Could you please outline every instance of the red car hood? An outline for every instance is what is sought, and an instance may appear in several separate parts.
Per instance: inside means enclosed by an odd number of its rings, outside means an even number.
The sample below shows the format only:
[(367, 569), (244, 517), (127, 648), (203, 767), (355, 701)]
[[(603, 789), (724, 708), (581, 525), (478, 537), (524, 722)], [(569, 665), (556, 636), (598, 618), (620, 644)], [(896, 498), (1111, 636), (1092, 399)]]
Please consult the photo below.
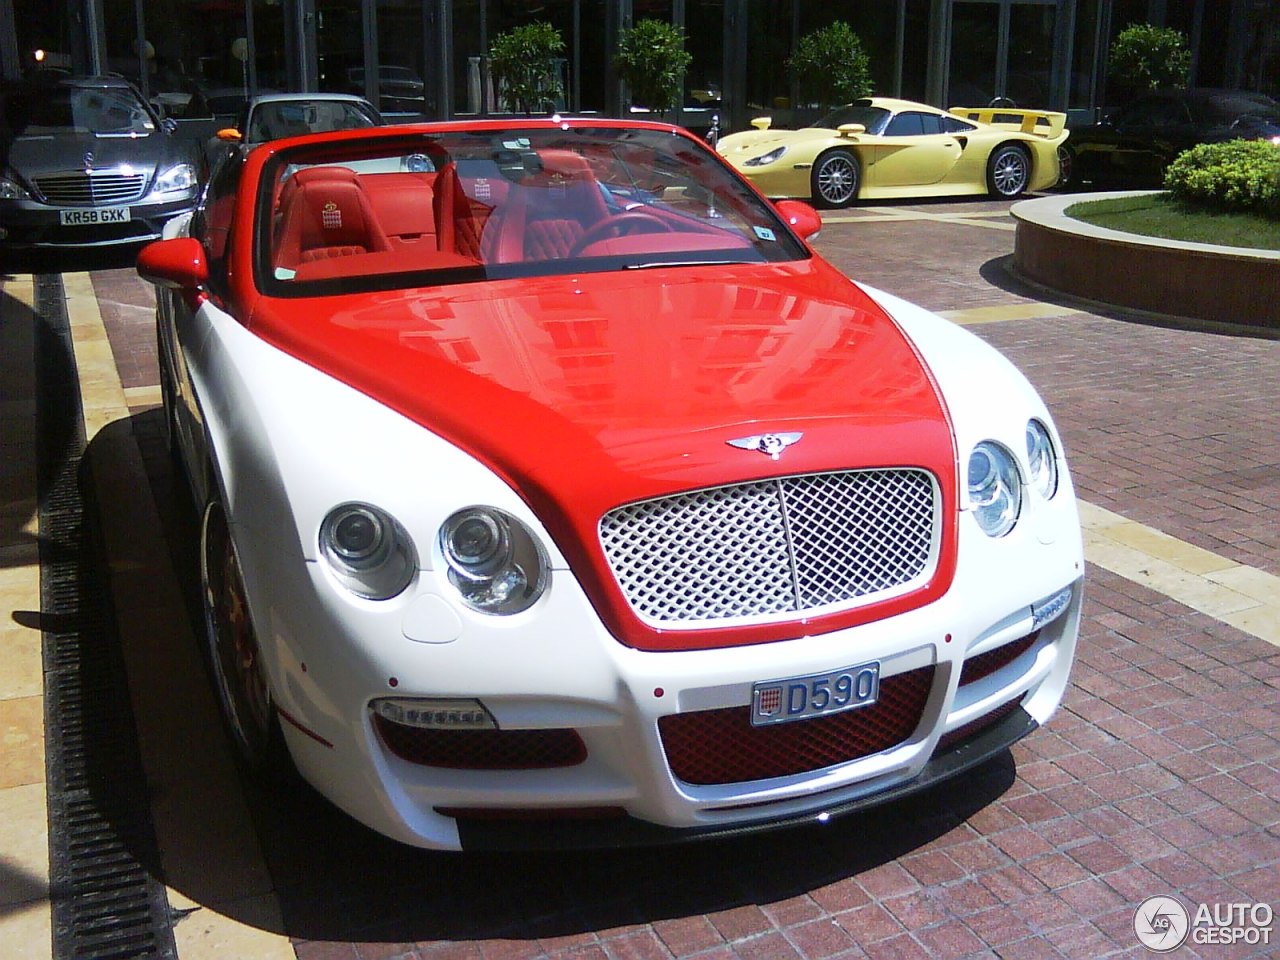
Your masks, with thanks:
[[(411, 418), (482, 460), (523, 496), (547, 527), (603, 618), (620, 640), (644, 649), (687, 649), (782, 639), (886, 616), (929, 601), (945, 591), (954, 568), (955, 452), (948, 416), (928, 370), (896, 325), (854, 285), (827, 264), (817, 260), (769, 266), (701, 267), (519, 279), (311, 300), (260, 299), (250, 326), (266, 340)], [(769, 477), (874, 466), (920, 466), (937, 476), (943, 497), (944, 536), (941, 561), (932, 582), (903, 598), (813, 620), (732, 629), (659, 630), (633, 616), (604, 560), (597, 531), (601, 515), (617, 505), (677, 492)], [(753, 434), (803, 432), (778, 460), (728, 443)]]

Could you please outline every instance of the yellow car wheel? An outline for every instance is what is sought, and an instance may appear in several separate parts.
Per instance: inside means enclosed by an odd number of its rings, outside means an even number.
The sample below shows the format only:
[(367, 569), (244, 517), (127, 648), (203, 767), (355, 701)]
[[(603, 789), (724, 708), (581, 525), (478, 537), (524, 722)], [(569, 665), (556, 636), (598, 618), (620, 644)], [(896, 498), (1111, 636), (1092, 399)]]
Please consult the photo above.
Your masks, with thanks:
[(814, 164), (811, 173), (811, 197), (816, 205), (836, 208), (846, 206), (856, 198), (860, 184), (860, 165), (856, 156), (845, 150), (832, 150), (821, 155)]
[(1018, 197), (1025, 191), (1030, 180), (1031, 170), (1030, 157), (1022, 147), (1010, 144), (1006, 144), (997, 148), (992, 154), (988, 163), (988, 189), (991, 196), (997, 198), (1012, 199)]

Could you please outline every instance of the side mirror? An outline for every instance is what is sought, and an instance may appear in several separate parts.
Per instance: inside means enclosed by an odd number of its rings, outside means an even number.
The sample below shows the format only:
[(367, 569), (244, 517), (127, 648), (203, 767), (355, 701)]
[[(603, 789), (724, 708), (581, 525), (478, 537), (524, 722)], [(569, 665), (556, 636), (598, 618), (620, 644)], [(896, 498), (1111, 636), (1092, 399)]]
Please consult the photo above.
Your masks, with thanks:
[(232, 143), (236, 143), (242, 141), (242, 134), (237, 128), (224, 128), (217, 131), (216, 138), (219, 140)]
[(822, 220), (817, 211), (809, 204), (801, 201), (791, 200), (781, 200), (775, 202), (774, 206), (780, 215), (799, 236), (806, 241), (810, 241), (818, 236), (822, 227)]
[(165, 116), (161, 123), (163, 130), (170, 135), (176, 133), (178, 126), (177, 122), (172, 116)]
[(841, 124), (837, 129), (838, 134), (842, 137), (852, 137), (866, 132), (865, 125), (857, 123)]
[(193, 292), (208, 281), (208, 265), (203, 244), (198, 240), (188, 237), (151, 242), (140, 251), (136, 264), (137, 273), (145, 280), (162, 287), (189, 292)]
[(750, 122), (751, 126), (760, 131), (765, 131), (769, 129), (771, 125), (771, 117), (758, 117), (752, 119)]

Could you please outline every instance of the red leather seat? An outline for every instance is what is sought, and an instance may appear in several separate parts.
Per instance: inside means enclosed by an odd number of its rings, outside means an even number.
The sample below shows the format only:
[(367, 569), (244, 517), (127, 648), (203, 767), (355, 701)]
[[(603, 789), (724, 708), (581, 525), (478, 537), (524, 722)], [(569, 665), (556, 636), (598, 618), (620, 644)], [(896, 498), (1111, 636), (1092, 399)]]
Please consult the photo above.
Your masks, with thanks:
[[(487, 242), (485, 233), (490, 215), (494, 209), (493, 205), (468, 196), (459, 177), (456, 164), (451, 162), (439, 169), (434, 185), (433, 208), (436, 225), (438, 249), (443, 252), (456, 253), (478, 261), (484, 261)], [(497, 181), (485, 179), (486, 194), (491, 201), (500, 201), (501, 187)]]
[(372, 252), (390, 250), (390, 244), (377, 222), (370, 204), (353, 173), (351, 178), (305, 178), (296, 185), (284, 208), (275, 260), (275, 265), (290, 268), (316, 260)]
[(540, 155), (542, 169), (514, 184), (501, 210), (490, 258), (502, 262), (555, 259), (567, 256), (587, 229), (610, 214), (607, 203), (586, 159), (570, 150), (544, 150)]

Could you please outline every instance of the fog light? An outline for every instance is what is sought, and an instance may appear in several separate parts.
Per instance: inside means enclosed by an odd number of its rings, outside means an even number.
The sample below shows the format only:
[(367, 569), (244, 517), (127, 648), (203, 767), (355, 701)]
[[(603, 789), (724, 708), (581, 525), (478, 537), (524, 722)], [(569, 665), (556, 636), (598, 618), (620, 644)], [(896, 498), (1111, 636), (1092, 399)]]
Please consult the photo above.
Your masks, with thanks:
[(1068, 586), (1041, 603), (1032, 605), (1033, 629), (1037, 630), (1056, 619), (1065, 612), (1072, 598), (1072, 588)]
[(479, 700), (471, 699), (382, 698), (372, 701), (371, 707), (377, 715), (391, 722), (406, 726), (424, 729), (449, 729), (494, 730), (498, 729), (496, 721)]

